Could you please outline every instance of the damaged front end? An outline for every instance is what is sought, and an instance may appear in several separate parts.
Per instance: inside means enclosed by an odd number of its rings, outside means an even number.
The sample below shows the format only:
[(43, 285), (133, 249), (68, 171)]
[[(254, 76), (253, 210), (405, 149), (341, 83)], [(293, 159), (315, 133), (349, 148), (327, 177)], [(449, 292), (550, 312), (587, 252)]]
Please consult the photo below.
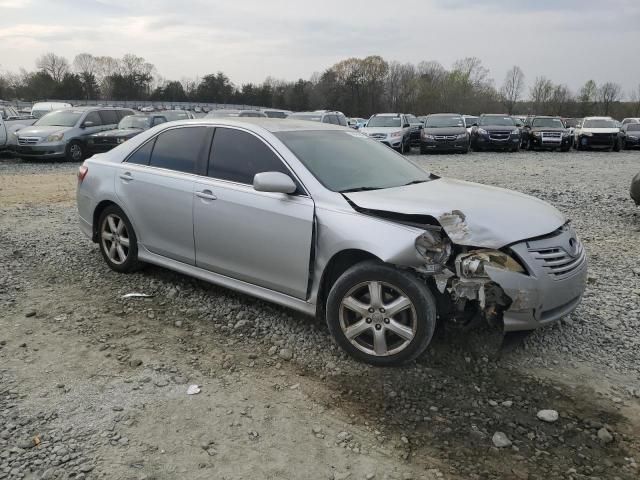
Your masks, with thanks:
[(428, 280), (432, 280), (440, 296), (440, 317), (455, 325), (466, 327), (485, 321), (492, 326), (502, 328), (502, 313), (511, 307), (513, 301), (499, 284), (492, 279), (489, 272), (496, 270), (521, 274), (527, 273), (522, 265), (506, 253), (498, 250), (484, 249), (471, 249), (454, 245), (441, 228), (432, 227), (416, 240), (416, 248), (425, 261), (425, 265), (417, 270)]

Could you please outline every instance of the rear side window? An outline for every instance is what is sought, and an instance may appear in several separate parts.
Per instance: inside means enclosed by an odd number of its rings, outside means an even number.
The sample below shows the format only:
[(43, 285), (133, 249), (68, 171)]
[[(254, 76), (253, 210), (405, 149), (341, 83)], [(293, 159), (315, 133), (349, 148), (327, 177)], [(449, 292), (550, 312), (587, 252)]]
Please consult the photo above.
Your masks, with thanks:
[(214, 137), (208, 168), (208, 176), (215, 178), (252, 185), (254, 177), (257, 173), (272, 171), (280, 172), (291, 176), (291, 174), (281, 161), (265, 143), (253, 135), (239, 130), (223, 128), (217, 128)]
[(151, 140), (143, 145), (137, 150), (127, 158), (126, 162), (129, 163), (143, 165), (148, 165), (155, 141), (155, 139)]
[(117, 114), (115, 110), (101, 110), (99, 113), (100, 116), (104, 125), (110, 125), (119, 123), (119, 122)]
[(151, 157), (150, 165), (155, 167), (168, 169), (186, 173), (195, 173), (198, 160), (201, 156), (207, 139), (209, 138), (209, 129), (205, 127), (185, 127), (167, 130), (159, 135), (156, 140)]
[(92, 111), (87, 114), (85, 118), (84, 123), (88, 122), (92, 122), (94, 124), (91, 126), (99, 126), (103, 124), (102, 120), (100, 116), (97, 111)]

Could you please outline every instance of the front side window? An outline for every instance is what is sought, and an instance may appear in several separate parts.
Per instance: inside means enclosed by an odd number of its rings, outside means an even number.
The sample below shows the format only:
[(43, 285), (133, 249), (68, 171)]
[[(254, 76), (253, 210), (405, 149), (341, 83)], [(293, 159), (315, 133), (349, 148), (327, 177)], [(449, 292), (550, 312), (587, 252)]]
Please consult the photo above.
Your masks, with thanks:
[(254, 176), (258, 173), (276, 171), (292, 176), (282, 162), (264, 142), (251, 134), (240, 130), (225, 128), (217, 128), (215, 132), (208, 167), (208, 176), (215, 178), (251, 185), (253, 184)]
[(205, 127), (186, 127), (167, 130), (159, 135), (156, 140), (151, 157), (150, 165), (154, 167), (162, 168), (187, 173), (195, 173), (197, 163), (204, 149), (206, 141), (209, 137), (209, 129)]
[(84, 123), (91, 122), (93, 127), (102, 125), (103, 123), (101, 118), (97, 111), (92, 111), (87, 114), (83, 122)]
[(119, 120), (117, 114), (115, 110), (100, 110), (99, 114), (102, 120), (102, 124), (105, 125), (111, 125), (118, 124)]
[(340, 115), (337, 116), (338, 120), (338, 124), (342, 126), (348, 126), (347, 120), (345, 116), (340, 114)]

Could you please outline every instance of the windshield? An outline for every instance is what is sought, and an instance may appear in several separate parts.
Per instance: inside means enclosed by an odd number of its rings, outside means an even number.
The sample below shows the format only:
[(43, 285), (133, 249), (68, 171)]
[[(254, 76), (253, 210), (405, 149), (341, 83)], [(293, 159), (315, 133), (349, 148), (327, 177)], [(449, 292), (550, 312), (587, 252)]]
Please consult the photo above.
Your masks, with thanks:
[(315, 114), (294, 114), (296, 113), (289, 115), (290, 116), (286, 118), (293, 119), (305, 120), (310, 121), (321, 122), (322, 118), (322, 116), (318, 114), (314, 115)]
[(515, 122), (511, 117), (501, 116), (485, 116), (480, 118), (479, 123), (480, 126), (492, 125), (499, 126), (515, 126)]
[(430, 175), (403, 157), (382, 144), (359, 133), (350, 131), (289, 131), (274, 133), (325, 187), (333, 191), (346, 191), (389, 188), (429, 180)]
[(406, 114), (405, 117), (409, 123), (418, 123), (420, 122), (415, 116), (411, 114)]
[(367, 127), (401, 127), (401, 120), (399, 116), (372, 116), (368, 122)]
[(265, 111), (264, 113), (270, 118), (287, 118), (287, 116), (286, 112), (274, 111)]
[(532, 127), (560, 128), (564, 128), (564, 124), (560, 119), (556, 118), (534, 118), (532, 123)]
[(33, 124), (40, 126), (56, 126), (71, 127), (75, 125), (84, 112), (78, 111), (54, 111), (43, 116)]
[(435, 128), (458, 127), (463, 127), (464, 125), (462, 117), (458, 116), (429, 116), (426, 121), (425, 128)]
[(629, 124), (627, 127), (627, 131), (640, 131), (640, 124)]
[(575, 127), (578, 125), (579, 125), (581, 119), (577, 118), (569, 118), (571, 119), (566, 119), (565, 122), (568, 128), (569, 127)]
[(594, 120), (585, 120), (582, 128), (617, 128), (616, 122), (612, 120), (602, 119)]
[(469, 127), (478, 122), (478, 117), (464, 117), (465, 126)]
[(260, 112), (242, 112), (238, 114), (238, 116), (243, 117), (261, 118), (265, 118), (267, 116), (266, 115)]
[(142, 130), (150, 128), (150, 117), (144, 116), (134, 115), (130, 115), (122, 119), (118, 125), (118, 129), (140, 129)]

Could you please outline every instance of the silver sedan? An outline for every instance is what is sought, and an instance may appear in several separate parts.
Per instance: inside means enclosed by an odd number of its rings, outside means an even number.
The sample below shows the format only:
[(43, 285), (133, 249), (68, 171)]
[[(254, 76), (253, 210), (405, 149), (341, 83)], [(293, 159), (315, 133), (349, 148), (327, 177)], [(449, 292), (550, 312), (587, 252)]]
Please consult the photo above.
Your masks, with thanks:
[(99, 246), (106, 264), (116, 272), (131, 272), (146, 263), (158, 265), (325, 319), (336, 341), (353, 357), (377, 365), (392, 365), (416, 359), (428, 346), (438, 321), (466, 325), (481, 319), (507, 331), (534, 329), (554, 321), (576, 309), (583, 294), (587, 269), (585, 252), (568, 220), (551, 205), (517, 192), (439, 177), (423, 170), (401, 155), (352, 129), (296, 120), (219, 118), (171, 122), (152, 128), (110, 151), (85, 160), (78, 173), (77, 203), (81, 228)]

